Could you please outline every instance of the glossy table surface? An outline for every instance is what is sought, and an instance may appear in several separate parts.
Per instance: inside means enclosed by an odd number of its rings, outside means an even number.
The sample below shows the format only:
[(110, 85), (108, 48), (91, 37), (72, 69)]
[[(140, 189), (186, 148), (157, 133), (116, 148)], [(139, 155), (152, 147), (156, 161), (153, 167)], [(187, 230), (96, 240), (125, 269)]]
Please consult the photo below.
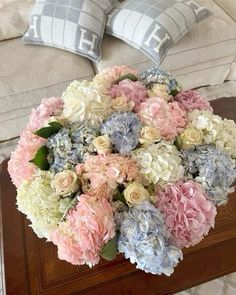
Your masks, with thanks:
[[(120, 255), (112, 262), (101, 261), (101, 263), (92, 269), (85, 266), (81, 267), (76, 267), (57, 258), (56, 248), (52, 243), (48, 243), (43, 239), (38, 239), (29, 226), (28, 222), (22, 214), (17, 211), (15, 203), (16, 199), (16, 191), (10, 180), (7, 170), (7, 160), (2, 163), (0, 170), (0, 236), (2, 260), (3, 276), (7, 295), (40, 294), (48, 295), (53, 294), (74, 294), (133, 295), (144, 294), (148, 295), (171, 294), (232, 272), (236, 271), (236, 193), (230, 194), (228, 205), (219, 207), (215, 227), (201, 243), (184, 251), (184, 259), (176, 268), (174, 273), (171, 277), (150, 275), (138, 270)], [(236, 120), (236, 98), (222, 98), (211, 102), (216, 114)]]

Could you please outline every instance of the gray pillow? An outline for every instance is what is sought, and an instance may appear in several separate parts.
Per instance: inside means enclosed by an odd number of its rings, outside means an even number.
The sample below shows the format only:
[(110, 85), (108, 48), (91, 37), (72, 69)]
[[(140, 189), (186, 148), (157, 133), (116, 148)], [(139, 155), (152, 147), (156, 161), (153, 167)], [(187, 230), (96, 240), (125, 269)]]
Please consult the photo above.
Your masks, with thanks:
[(30, 19), (30, 26), (23, 38), (24, 43), (52, 46), (70, 51), (86, 57), (94, 61), (98, 61), (101, 56), (101, 45), (105, 27), (106, 19), (106, 14), (113, 8), (117, 1), (115, 0), (36, 0)]
[(106, 33), (118, 38), (139, 49), (151, 58), (155, 63), (160, 64), (170, 47), (188, 32), (193, 24), (201, 21), (207, 17), (210, 13), (208, 9), (199, 5), (196, 1), (188, 0), (126, 0), (119, 4), (107, 15)]

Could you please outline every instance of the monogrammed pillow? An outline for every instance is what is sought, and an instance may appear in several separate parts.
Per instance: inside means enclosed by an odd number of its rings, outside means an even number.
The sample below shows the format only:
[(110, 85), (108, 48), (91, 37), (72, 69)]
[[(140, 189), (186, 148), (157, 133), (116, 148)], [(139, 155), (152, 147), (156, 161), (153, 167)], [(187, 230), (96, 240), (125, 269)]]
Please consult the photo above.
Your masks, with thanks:
[(126, 0), (119, 4), (107, 15), (106, 33), (118, 38), (139, 49), (151, 58), (154, 62), (158, 64), (162, 61), (170, 47), (188, 32), (193, 24), (201, 21), (207, 17), (210, 13), (208, 9), (199, 5), (195, 0)]
[(101, 45), (105, 27), (106, 18), (106, 14), (113, 8), (117, 1), (115, 0), (36, 0), (30, 19), (30, 27), (22, 39), (25, 43), (51, 46), (67, 50), (86, 57), (94, 61), (98, 61), (101, 56)]

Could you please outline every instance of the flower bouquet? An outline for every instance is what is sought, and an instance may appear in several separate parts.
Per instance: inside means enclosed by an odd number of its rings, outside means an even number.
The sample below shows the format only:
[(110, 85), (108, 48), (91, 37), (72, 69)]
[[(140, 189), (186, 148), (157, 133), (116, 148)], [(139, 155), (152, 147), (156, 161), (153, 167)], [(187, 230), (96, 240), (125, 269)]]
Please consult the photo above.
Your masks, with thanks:
[(234, 121), (215, 116), (209, 103), (194, 90), (182, 91), (176, 80), (169, 74), (155, 67), (139, 73), (125, 66), (114, 66), (96, 75), (92, 81), (75, 81), (70, 84), (60, 98), (43, 99), (39, 107), (33, 110), (26, 127), (22, 133), (17, 147), (11, 156), (8, 167), (12, 180), (17, 188), (17, 205), (19, 210), (27, 216), (35, 233), (41, 238), (45, 238), (57, 245), (59, 258), (75, 265), (86, 264), (91, 267), (99, 263), (100, 257), (111, 261), (120, 252), (140, 269), (149, 273), (171, 275), (179, 261), (183, 259), (182, 248), (198, 244), (215, 224), (216, 207), (226, 203), (228, 194), (236, 177), (236, 125)]

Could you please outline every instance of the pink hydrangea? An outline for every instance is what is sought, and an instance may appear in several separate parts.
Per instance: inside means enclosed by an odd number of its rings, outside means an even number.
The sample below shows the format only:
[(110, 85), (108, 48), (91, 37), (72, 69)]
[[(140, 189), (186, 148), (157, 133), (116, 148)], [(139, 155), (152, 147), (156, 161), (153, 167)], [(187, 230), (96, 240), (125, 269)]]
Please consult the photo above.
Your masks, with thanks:
[(180, 108), (177, 102), (168, 102), (161, 98), (153, 97), (142, 103), (140, 107), (139, 116), (141, 120), (144, 125), (151, 126), (157, 128), (160, 132), (162, 138), (167, 140), (171, 140), (175, 138), (179, 132), (181, 132), (186, 125), (186, 112)]
[(136, 179), (139, 175), (138, 168), (135, 162), (130, 158), (124, 157), (118, 154), (110, 154), (106, 155), (89, 156), (86, 160), (84, 164), (79, 164), (76, 168), (77, 173), (80, 175), (82, 182), (89, 182), (89, 188), (84, 187), (85, 191), (89, 190), (90, 191), (102, 189), (108, 192), (110, 191), (107, 187), (106, 189), (102, 186), (107, 185), (114, 190), (116, 189), (117, 185)]
[(21, 133), (21, 136), (16, 148), (11, 154), (11, 157), (8, 163), (8, 170), (13, 182), (16, 187), (19, 187), (21, 183), (25, 180), (30, 180), (35, 173), (37, 169), (35, 165), (29, 162), (34, 156), (36, 152), (45, 141), (45, 139), (39, 137), (32, 134), (32, 130), (26, 129)]
[(62, 99), (58, 97), (51, 97), (53, 98), (45, 99), (47, 98), (42, 99), (42, 100), (39, 106), (35, 109), (33, 109), (28, 121), (27, 128), (33, 131), (38, 129), (42, 127), (45, 122), (52, 116), (57, 115), (60, 113), (63, 108), (64, 103)]
[(117, 66), (109, 67), (100, 72), (99, 75), (103, 75), (105, 78), (114, 82), (122, 76), (127, 74), (130, 73), (134, 75), (138, 75), (138, 71), (135, 70), (126, 66), (127, 65), (119, 65), (121, 66)]
[(185, 182), (179, 181), (174, 184), (165, 186), (163, 190), (158, 191), (158, 199), (156, 205), (164, 215), (165, 223), (171, 234), (172, 241), (180, 248), (192, 246), (201, 241), (205, 235), (207, 235), (211, 227), (214, 227), (216, 213), (216, 208), (212, 202), (210, 201), (202, 186), (194, 181), (189, 180)]
[(138, 112), (141, 103), (147, 100), (148, 96), (147, 90), (146, 89), (144, 85), (138, 81), (135, 82), (128, 79), (126, 79), (121, 81), (118, 85), (113, 85), (109, 93), (110, 94), (112, 98), (114, 98), (122, 96), (127, 97), (128, 101), (132, 101), (134, 104), (134, 112)]
[(207, 100), (200, 95), (197, 91), (193, 90), (189, 90), (187, 91), (183, 91), (176, 95), (174, 99), (176, 100), (181, 108), (187, 112), (191, 111), (195, 109), (204, 110), (208, 110), (212, 111), (212, 108)]
[(8, 170), (14, 184), (17, 188), (24, 180), (30, 180), (35, 173), (37, 169), (35, 165), (28, 162), (35, 157), (34, 156), (37, 150), (44, 144), (46, 140), (35, 135), (32, 132), (42, 127), (45, 122), (50, 118), (50, 116), (58, 114), (63, 107), (63, 103), (61, 98), (54, 98), (47, 99), (43, 99), (41, 103), (37, 108), (33, 110), (26, 128), (21, 134), (20, 139), (16, 148), (11, 154), (11, 158), (8, 163)]
[(100, 199), (86, 195), (82, 195), (78, 197), (79, 201), (75, 209), (70, 210), (66, 217), (66, 221), (59, 224), (59, 228), (52, 233), (50, 239), (58, 248), (58, 256), (61, 260), (65, 260), (75, 265), (81, 265), (86, 264), (91, 267), (99, 263), (100, 257), (99, 255), (103, 246), (111, 239), (115, 236), (115, 224), (113, 220), (113, 212), (110, 203), (105, 199)]

